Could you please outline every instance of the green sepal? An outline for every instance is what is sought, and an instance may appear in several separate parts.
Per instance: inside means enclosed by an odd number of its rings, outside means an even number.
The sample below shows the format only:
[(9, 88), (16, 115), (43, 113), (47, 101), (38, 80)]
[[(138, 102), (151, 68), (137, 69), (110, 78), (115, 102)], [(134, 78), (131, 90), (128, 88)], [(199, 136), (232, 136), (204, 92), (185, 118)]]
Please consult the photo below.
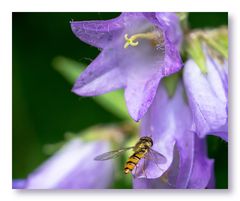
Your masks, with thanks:
[(212, 31), (214, 32), (212, 33), (206, 34), (204, 35), (204, 39), (208, 45), (218, 52), (219, 53), (226, 59), (228, 59), (228, 33), (226, 29), (222, 28)]
[(188, 19), (189, 13), (187, 12), (178, 12), (176, 13), (179, 19), (181, 27), (183, 32), (186, 33), (189, 31), (189, 26)]
[[(93, 96), (93, 100), (94, 100), (104, 108), (107, 110), (120, 118), (125, 119), (131, 119), (128, 113), (125, 103), (124, 98), (123, 91), (119, 90), (118, 91), (114, 91), (106, 94), (94, 97)], [(77, 78), (86, 67), (88, 65), (74, 61), (74, 60), (63, 57), (56, 57), (53, 61), (53, 65), (56, 70), (70, 83), (73, 84)]]
[(179, 81), (180, 75), (179, 73), (176, 73), (170, 76), (168, 76), (163, 79), (163, 83), (168, 93), (169, 97), (173, 97), (174, 95)]
[(203, 50), (201, 42), (199, 38), (194, 36), (190, 38), (189, 39), (187, 42), (187, 51), (189, 55), (196, 63), (200, 69), (203, 74), (206, 74), (207, 72), (206, 59)]
[(47, 144), (43, 146), (43, 150), (42, 150), (44, 154), (49, 155), (51, 155), (58, 151), (60, 148), (64, 146), (65, 142), (66, 141), (62, 141), (60, 142), (59, 142), (51, 144)]

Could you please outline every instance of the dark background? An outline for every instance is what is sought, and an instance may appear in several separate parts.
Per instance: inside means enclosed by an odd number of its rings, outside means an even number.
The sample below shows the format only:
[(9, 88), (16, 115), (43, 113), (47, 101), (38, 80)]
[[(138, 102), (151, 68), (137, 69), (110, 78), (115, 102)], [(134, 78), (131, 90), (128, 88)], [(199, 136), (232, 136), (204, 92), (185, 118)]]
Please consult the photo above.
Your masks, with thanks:
[[(95, 58), (99, 51), (98, 49), (83, 43), (74, 36), (70, 28), (69, 22), (72, 20), (84, 20), (109, 19), (118, 16), (120, 13), (13, 13), (13, 178), (24, 178), (33, 170), (46, 159), (47, 155), (43, 153), (42, 149), (45, 144), (54, 143), (63, 140), (64, 133), (68, 131), (76, 132), (93, 125), (101, 123), (117, 122), (121, 120), (101, 107), (90, 98), (80, 98), (70, 92), (72, 86), (52, 67), (52, 62), (55, 57), (60, 55), (68, 57), (77, 61), (89, 63), (88, 58)], [(223, 141), (213, 136), (208, 137), (209, 147), (209, 156), (216, 159), (215, 167), (216, 179), (218, 188), (227, 188), (227, 144)], [(227, 13), (191, 13), (189, 16), (190, 27), (197, 28), (217, 27), (221, 25), (226, 25), (228, 21), (228, 17)]]

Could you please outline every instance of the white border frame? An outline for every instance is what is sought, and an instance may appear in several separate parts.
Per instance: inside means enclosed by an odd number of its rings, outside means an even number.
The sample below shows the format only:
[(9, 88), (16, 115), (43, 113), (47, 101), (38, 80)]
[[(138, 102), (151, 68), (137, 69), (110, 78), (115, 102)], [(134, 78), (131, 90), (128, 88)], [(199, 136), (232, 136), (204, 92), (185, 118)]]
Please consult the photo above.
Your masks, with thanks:
[[(1, 200), (46, 200), (51, 200), (56, 199), (59, 201), (67, 199), (71, 199), (71, 201), (87, 198), (99, 199), (112, 200), (118, 199), (121, 200), (125, 199), (144, 200), (153, 198), (170, 201), (183, 199), (187, 201), (197, 200), (201, 201), (205, 198), (209, 198), (221, 200), (238, 200), (240, 197), (240, 193), (237, 189), (240, 185), (240, 165), (239, 161), (240, 145), (240, 116), (239, 112), (240, 98), (239, 92), (240, 82), (240, 63), (237, 56), (240, 56), (239, 25), (240, 16), (238, 0), (116, 0), (34, 0), (13, 0), (3, 1), (0, 2), (0, 60), (0, 67), (1, 71), (0, 78), (0, 102), (0, 158), (0, 194)], [(28, 11), (35, 12), (39, 11), (52, 12), (68, 12), (107, 11), (111, 12), (116, 11), (175, 11), (182, 12), (186, 11), (191, 12), (195, 11), (202, 12), (229, 12), (229, 39), (230, 47), (229, 52), (230, 57), (229, 62), (230, 66), (229, 73), (229, 115), (229, 129), (230, 133), (229, 140), (229, 190), (141, 190), (143, 191), (135, 190), (131, 191), (125, 190), (109, 190), (95, 191), (91, 190), (69, 191), (17, 191), (11, 189), (12, 179), (11, 165), (12, 160), (12, 93), (12, 12), (24, 12)]]

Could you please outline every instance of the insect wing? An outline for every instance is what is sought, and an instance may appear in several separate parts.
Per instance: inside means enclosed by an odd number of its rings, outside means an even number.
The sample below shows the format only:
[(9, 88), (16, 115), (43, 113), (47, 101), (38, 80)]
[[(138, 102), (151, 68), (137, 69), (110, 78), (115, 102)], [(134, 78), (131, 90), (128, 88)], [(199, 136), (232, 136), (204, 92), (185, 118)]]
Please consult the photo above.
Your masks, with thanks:
[(104, 153), (94, 158), (94, 160), (100, 161), (112, 159), (119, 157), (120, 155), (126, 151), (127, 151), (134, 148), (135, 147), (130, 147), (126, 148), (120, 149), (117, 150)]
[(141, 159), (135, 168), (132, 173), (135, 178), (156, 178), (159, 173), (159, 172), (163, 172), (163, 169), (161, 168), (161, 164), (165, 163), (167, 161), (165, 157), (160, 153), (150, 148), (148, 152), (142, 160)]
[(167, 160), (166, 160), (165, 156), (164, 156), (160, 153), (156, 151), (155, 150), (150, 148), (148, 153), (146, 159), (153, 160), (157, 163), (161, 164), (166, 163)]

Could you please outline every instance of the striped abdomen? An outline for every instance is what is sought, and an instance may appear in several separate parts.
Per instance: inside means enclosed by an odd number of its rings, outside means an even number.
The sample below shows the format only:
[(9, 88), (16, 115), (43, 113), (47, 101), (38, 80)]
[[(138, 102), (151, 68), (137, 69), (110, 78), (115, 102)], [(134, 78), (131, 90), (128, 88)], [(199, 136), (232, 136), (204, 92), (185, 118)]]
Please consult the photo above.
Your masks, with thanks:
[(134, 154), (130, 156), (125, 165), (124, 170), (125, 174), (127, 174), (131, 172), (132, 172), (132, 171), (136, 166), (140, 160), (140, 159), (144, 158), (145, 154), (149, 151), (148, 150), (147, 148), (144, 148), (140, 149), (141, 150), (135, 152)]

